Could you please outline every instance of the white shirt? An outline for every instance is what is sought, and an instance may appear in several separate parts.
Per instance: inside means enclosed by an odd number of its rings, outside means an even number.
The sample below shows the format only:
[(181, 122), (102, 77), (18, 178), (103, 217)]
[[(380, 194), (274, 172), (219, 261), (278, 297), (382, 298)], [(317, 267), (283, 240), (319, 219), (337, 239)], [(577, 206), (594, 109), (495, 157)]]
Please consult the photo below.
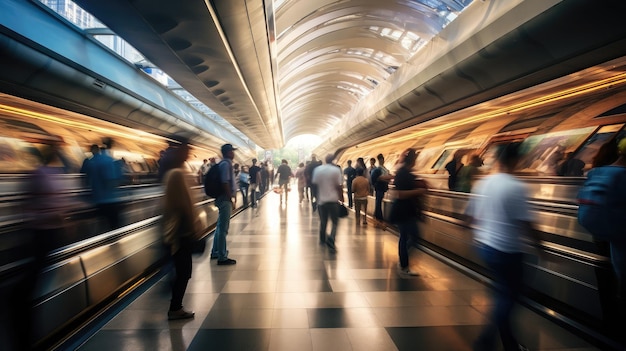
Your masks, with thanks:
[(473, 217), (476, 224), (475, 240), (503, 252), (522, 252), (522, 244), (525, 233), (525, 227), (521, 225), (521, 221), (532, 222), (533, 218), (529, 206), (526, 186), (512, 175), (504, 173), (499, 173), (487, 177), (476, 185), (476, 192), (478, 196), (471, 199), (466, 212), (469, 216)]
[(318, 193), (317, 200), (319, 204), (330, 203), (339, 201), (339, 195), (336, 187), (343, 185), (343, 176), (340, 168), (333, 164), (324, 164), (324, 165), (316, 167), (313, 172), (312, 179), (312, 183), (318, 185)]

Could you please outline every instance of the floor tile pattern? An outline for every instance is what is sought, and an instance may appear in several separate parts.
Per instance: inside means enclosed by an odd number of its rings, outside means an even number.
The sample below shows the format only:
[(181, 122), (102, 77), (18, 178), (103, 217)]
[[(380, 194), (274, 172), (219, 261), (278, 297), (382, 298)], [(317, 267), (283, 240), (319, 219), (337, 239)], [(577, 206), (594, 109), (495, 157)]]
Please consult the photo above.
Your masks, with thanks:
[[(194, 258), (193, 272), (184, 301), (185, 307), (196, 312), (195, 318), (190, 320), (167, 321), (167, 309), (169, 305), (171, 276), (166, 276), (133, 302), (82, 345), (80, 350), (221, 350), (323, 351), (372, 350), (378, 351), (407, 350), (468, 350), (486, 321), (485, 314), (491, 306), (490, 290), (480, 283), (419, 250), (413, 249), (410, 256), (411, 269), (420, 273), (419, 277), (404, 277), (397, 272), (397, 237), (390, 232), (356, 224), (353, 215), (341, 220), (336, 240), (337, 252), (333, 253), (318, 243), (318, 216), (307, 202), (299, 203), (294, 196), (281, 205), (276, 194), (271, 193), (261, 200), (260, 208), (246, 210), (232, 219), (228, 241), (230, 256), (238, 261), (235, 266), (219, 266), (205, 254)], [(597, 350), (578, 337), (522, 307), (517, 307), (514, 326), (522, 342), (532, 350)]]

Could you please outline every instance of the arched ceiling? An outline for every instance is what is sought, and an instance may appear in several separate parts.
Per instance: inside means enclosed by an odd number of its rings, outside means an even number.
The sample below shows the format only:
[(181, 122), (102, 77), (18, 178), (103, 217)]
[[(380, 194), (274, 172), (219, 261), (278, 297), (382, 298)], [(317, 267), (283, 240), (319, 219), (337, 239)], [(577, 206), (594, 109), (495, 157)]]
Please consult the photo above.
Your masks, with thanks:
[(183, 3), (166, 0), (117, 0), (101, 1), (77, 0), (76, 2), (136, 48), (151, 62), (163, 70), (184, 88), (246, 135), (261, 148), (279, 148), (288, 140), (302, 134), (326, 135), (381, 83), (386, 80), (472, 0), (330, 0), (314, 1), (290, 0), (280, 1), (244, 0), (187, 0)]
[(169, 75), (185, 89), (261, 147), (267, 149), (281, 148), (291, 138), (305, 134), (318, 135), (323, 139), (316, 153), (332, 152), (430, 120), (473, 105), (554, 79), (626, 54), (626, 32), (621, 15), (626, 7), (624, 0), (606, 0), (601, 4), (590, 1), (536, 0), (218, 0), (109, 0), (105, 1), (75, 0), (84, 8), (132, 45), (150, 61)]

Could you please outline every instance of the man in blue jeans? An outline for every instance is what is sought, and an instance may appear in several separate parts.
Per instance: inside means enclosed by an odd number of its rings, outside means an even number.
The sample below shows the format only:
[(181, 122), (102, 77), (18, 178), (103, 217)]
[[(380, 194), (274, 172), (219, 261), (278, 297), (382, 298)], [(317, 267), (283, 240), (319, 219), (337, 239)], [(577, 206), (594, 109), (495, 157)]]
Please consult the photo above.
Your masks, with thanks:
[(220, 177), (223, 187), (223, 193), (215, 199), (215, 203), (219, 211), (217, 224), (214, 236), (213, 246), (211, 253), (211, 259), (217, 259), (217, 265), (232, 265), (236, 264), (236, 260), (228, 258), (228, 252), (226, 242), (226, 237), (228, 233), (231, 215), (236, 203), (236, 191), (235, 180), (232, 163), (235, 149), (231, 144), (224, 144), (221, 148), (223, 159), (218, 165), (220, 172)]
[(536, 246), (539, 242), (539, 238), (532, 225), (533, 219), (529, 204), (526, 186), (512, 174), (519, 159), (519, 142), (501, 146), (497, 158), (496, 173), (489, 176), (480, 182), (476, 188), (477, 196), (471, 198), (466, 213), (468, 217), (468, 224), (475, 224), (475, 240), (479, 247), (479, 253), (490, 270), (495, 283), (495, 304), (490, 314), (490, 321), (474, 344), (474, 350), (493, 350), (498, 332), (505, 351), (524, 349), (513, 335), (510, 320), (512, 310), (523, 285), (523, 262), (524, 238), (532, 239)]

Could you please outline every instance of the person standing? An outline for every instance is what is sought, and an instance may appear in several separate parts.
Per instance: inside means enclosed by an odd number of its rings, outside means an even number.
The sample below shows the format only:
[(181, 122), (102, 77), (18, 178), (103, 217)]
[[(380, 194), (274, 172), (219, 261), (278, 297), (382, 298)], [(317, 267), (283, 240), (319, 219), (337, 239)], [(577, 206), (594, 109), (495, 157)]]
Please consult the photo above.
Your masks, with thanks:
[(275, 178), (278, 178), (279, 188), (282, 188), (282, 191), (280, 193), (280, 202), (283, 203), (283, 193), (285, 198), (285, 203), (288, 198), (289, 187), (289, 183), (293, 175), (291, 168), (290, 168), (286, 159), (282, 159), (281, 164), (278, 168), (276, 173)]
[(198, 218), (194, 211), (194, 205), (189, 191), (189, 187), (185, 181), (185, 173), (182, 168), (189, 154), (189, 146), (183, 142), (174, 152), (172, 162), (173, 169), (168, 170), (164, 176), (165, 192), (163, 203), (163, 215), (164, 243), (169, 246), (175, 269), (175, 277), (172, 287), (172, 295), (167, 319), (172, 320), (193, 318), (196, 313), (184, 309), (182, 301), (192, 272), (192, 246), (201, 230)]
[(261, 169), (260, 173), (261, 177), (261, 193), (263, 194), (269, 190), (270, 175), (267, 162), (263, 162), (261, 165)]
[(449, 190), (454, 191), (456, 190), (457, 182), (457, 177), (460, 170), (464, 165), (461, 161), (463, 155), (458, 149), (454, 155), (452, 160), (445, 165), (445, 168), (449, 174), (448, 182), (448, 186)]
[(456, 182), (456, 186), (455, 190), (461, 192), (470, 193), (474, 182), (476, 178), (480, 173), (478, 168), (482, 166), (483, 162), (481, 158), (477, 155), (473, 155), (469, 164), (462, 167), (458, 172)]
[(370, 167), (368, 167), (366, 173), (365, 171), (365, 176), (367, 179), (370, 185), (370, 195), (374, 195), (374, 185), (372, 181), (371, 176), (375, 169), (377, 168), (375, 164), (376, 164), (376, 159), (374, 158), (370, 158), (369, 163), (370, 161)]
[(400, 273), (415, 276), (419, 274), (409, 269), (409, 247), (411, 242), (417, 242), (419, 235), (418, 221), (421, 216), (421, 207), (419, 203), (419, 197), (426, 193), (426, 188), (416, 178), (411, 172), (416, 162), (417, 155), (414, 149), (407, 149), (403, 154), (403, 159), (394, 177), (395, 191), (395, 197), (391, 209), (390, 220), (397, 225), (399, 232), (399, 243), (398, 245)]
[(352, 160), (348, 160), (347, 162), (348, 166), (343, 170), (346, 180), (346, 186), (348, 197), (348, 207), (351, 208), (353, 207), (353, 203), (352, 186), (353, 181), (356, 176), (356, 170), (352, 165)]
[(369, 192), (370, 187), (369, 182), (364, 176), (365, 168), (358, 167), (355, 169), (356, 173), (356, 177), (352, 184), (352, 189), (351, 189), (354, 194), (354, 201), (355, 211), (356, 225), (362, 222), (360, 221), (361, 209), (363, 209), (363, 219), (362, 224), (367, 226), (367, 208)]
[[(339, 201), (343, 202), (343, 178), (341, 169), (332, 163), (335, 155), (329, 154), (325, 157), (325, 164), (314, 169), (311, 180), (311, 183), (317, 187), (317, 194), (318, 208), (320, 220), (319, 239), (321, 244), (325, 243), (331, 250), (336, 251), (335, 240), (339, 216)], [(327, 237), (326, 230), (328, 219), (332, 221), (331, 233)]]
[(111, 148), (113, 144), (113, 140), (109, 138), (105, 138), (104, 143), (107, 147), (93, 157), (89, 162), (86, 168), (86, 176), (90, 183), (91, 191), (91, 197), (96, 207), (98, 214), (106, 219), (109, 229), (115, 229), (120, 227), (121, 223), (120, 215), (121, 209), (118, 188), (119, 183), (122, 177), (122, 172), (119, 163), (115, 161), (111, 155)]
[(389, 183), (392, 177), (388, 169), (384, 165), (384, 156), (378, 153), (377, 158), (379, 166), (372, 171), (371, 178), (371, 182), (374, 188), (375, 200), (375, 208), (374, 213), (375, 223), (375, 227), (380, 228), (385, 228), (384, 222), (384, 218), (382, 210), (382, 204), (385, 193), (387, 192)]
[(259, 189), (260, 181), (261, 183), (261, 178), (260, 174), (261, 168), (256, 165), (258, 159), (254, 158), (256, 159), (252, 159), (252, 165), (249, 170), (250, 192), (251, 203), (253, 208), (257, 208), (257, 189)]
[(229, 258), (227, 248), (226, 237), (228, 233), (232, 212), (236, 204), (236, 189), (233, 165), (236, 147), (235, 149), (232, 144), (225, 144), (221, 146), (223, 158), (217, 165), (219, 168), (221, 181), (223, 188), (223, 193), (215, 199), (215, 204), (218, 209), (218, 219), (215, 231), (213, 245), (211, 255), (211, 259), (217, 259), (217, 265), (232, 265), (236, 264), (236, 260)]
[(474, 344), (474, 350), (494, 350), (498, 330), (505, 350), (518, 350), (519, 345), (511, 330), (510, 317), (516, 298), (520, 294), (523, 283), (523, 254), (525, 238), (531, 239), (536, 247), (539, 243), (539, 237), (533, 227), (533, 218), (528, 201), (528, 191), (524, 183), (515, 178), (512, 174), (520, 157), (519, 152), (520, 142), (501, 146), (497, 157), (496, 173), (488, 176), (477, 184), (475, 193), (479, 196), (471, 198), (466, 211), (468, 225), (475, 224), (475, 240), (479, 246), (479, 252), (490, 271), (496, 284), (495, 295), (495, 304), (490, 314), (490, 322), (484, 328)]
[(303, 203), (302, 202), (304, 198), (306, 182), (306, 178), (304, 173), (305, 169), (304, 167), (304, 163), (301, 162), (298, 166), (298, 167), (295, 173), (295, 178), (297, 179), (297, 183), (299, 198), (299, 203)]
[(243, 201), (243, 205), (244, 207), (248, 205), (248, 198), (249, 178), (249, 174), (247, 166), (243, 165), (245, 166), (241, 166), (241, 170), (238, 177), (239, 189), (242, 195)]
[(317, 192), (317, 185), (312, 182), (312, 178), (314, 170), (318, 167), (322, 165), (322, 162), (317, 160), (315, 154), (312, 154), (310, 163), (306, 166), (305, 171), (305, 176), (307, 181), (307, 185), (310, 189), (311, 193), (310, 198), (312, 205), (312, 209), (314, 212), (317, 208), (318, 203)]

